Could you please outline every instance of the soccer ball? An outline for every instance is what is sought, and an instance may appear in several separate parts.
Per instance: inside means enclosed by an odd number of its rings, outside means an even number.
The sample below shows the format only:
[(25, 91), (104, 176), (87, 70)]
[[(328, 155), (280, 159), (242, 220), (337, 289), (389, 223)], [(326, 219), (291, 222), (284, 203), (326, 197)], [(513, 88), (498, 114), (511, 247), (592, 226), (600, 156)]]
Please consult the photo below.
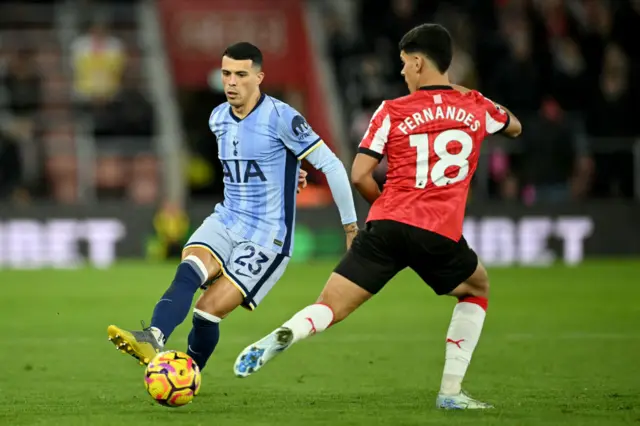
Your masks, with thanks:
[(157, 402), (162, 405), (170, 407), (178, 407), (190, 403), (199, 392), (201, 381), (201, 374), (197, 365), (189, 355), (179, 351), (166, 351), (158, 354), (154, 357), (148, 365), (145, 372), (145, 386), (150, 396)]

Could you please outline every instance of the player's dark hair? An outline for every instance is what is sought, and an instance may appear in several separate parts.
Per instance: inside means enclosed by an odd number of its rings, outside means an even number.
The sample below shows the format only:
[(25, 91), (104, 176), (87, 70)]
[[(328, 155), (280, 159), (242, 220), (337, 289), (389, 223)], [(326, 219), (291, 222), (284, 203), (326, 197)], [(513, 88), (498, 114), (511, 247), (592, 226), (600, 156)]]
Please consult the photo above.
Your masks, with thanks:
[(424, 55), (434, 62), (440, 73), (444, 74), (448, 69), (451, 63), (453, 53), (452, 40), (450, 35), (446, 28), (438, 24), (422, 24), (412, 29), (405, 34), (399, 44), (399, 50), (409, 54), (414, 53), (420, 53)]
[(236, 60), (251, 60), (254, 66), (261, 68), (263, 63), (263, 58), (262, 53), (258, 47), (250, 43), (246, 42), (241, 42), (233, 44), (227, 47), (223, 54), (223, 55)]

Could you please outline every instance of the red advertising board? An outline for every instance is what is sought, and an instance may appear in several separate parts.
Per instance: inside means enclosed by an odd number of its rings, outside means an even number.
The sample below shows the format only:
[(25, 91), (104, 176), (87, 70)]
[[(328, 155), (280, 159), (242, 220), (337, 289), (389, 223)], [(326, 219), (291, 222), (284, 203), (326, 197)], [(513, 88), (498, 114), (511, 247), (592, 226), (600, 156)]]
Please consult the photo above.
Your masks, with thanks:
[(295, 91), (303, 94), (304, 102), (303, 113), (314, 128), (330, 145), (332, 139), (326, 111), (325, 101), (314, 66), (313, 50), (310, 45), (301, 0), (162, 0), (158, 3), (164, 29), (165, 43), (170, 59), (173, 76), (178, 87), (188, 88), (206, 87), (209, 73), (219, 67), (222, 53), (228, 45), (241, 41), (247, 41), (255, 44), (263, 51), (265, 79), (263, 86), (266, 92), (271, 88), (281, 91)]

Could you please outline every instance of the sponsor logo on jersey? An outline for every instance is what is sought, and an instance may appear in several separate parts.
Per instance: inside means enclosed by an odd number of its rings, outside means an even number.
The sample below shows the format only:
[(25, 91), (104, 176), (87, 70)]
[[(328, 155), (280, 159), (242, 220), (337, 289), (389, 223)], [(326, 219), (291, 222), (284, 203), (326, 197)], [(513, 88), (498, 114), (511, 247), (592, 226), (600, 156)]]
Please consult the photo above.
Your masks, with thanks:
[(312, 130), (310, 126), (302, 116), (297, 115), (292, 119), (291, 126), (293, 132), (298, 138), (302, 139), (308, 136)]

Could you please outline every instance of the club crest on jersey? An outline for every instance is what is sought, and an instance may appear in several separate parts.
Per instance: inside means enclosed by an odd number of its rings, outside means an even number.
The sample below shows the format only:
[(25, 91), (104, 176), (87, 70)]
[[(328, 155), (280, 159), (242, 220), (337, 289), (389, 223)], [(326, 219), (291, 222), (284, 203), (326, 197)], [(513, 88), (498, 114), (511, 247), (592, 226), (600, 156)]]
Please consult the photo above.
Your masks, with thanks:
[(297, 137), (301, 139), (309, 135), (311, 131), (311, 127), (301, 115), (297, 115), (292, 119), (291, 126), (293, 132)]

